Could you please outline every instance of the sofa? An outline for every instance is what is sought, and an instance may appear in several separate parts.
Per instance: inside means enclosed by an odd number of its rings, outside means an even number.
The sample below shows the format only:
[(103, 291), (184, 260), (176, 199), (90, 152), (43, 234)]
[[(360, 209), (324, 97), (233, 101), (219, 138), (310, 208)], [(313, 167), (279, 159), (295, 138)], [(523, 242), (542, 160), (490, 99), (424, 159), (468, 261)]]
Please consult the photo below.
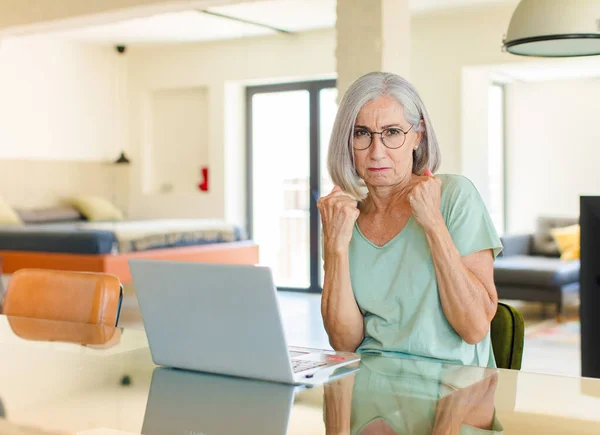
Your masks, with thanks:
[(506, 235), (501, 238), (504, 249), (502, 255), (497, 258), (494, 267), (494, 276), (499, 298), (504, 299), (539, 302), (547, 304), (555, 304), (559, 319), (563, 313), (564, 304), (576, 301), (579, 296), (579, 260), (566, 261), (561, 260), (559, 252), (550, 232), (553, 228), (565, 227), (578, 223), (578, 218), (565, 218), (541, 217), (537, 220), (535, 233), (520, 235)]

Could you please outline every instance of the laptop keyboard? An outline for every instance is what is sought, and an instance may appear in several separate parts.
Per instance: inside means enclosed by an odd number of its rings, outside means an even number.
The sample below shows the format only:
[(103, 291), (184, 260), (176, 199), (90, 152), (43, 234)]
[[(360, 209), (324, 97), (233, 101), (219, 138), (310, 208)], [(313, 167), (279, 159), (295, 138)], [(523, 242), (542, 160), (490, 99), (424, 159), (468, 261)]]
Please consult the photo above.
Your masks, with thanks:
[(292, 364), (293, 372), (296, 373), (307, 370), (327, 365), (327, 363), (323, 362), (312, 361), (300, 360), (291, 360)]

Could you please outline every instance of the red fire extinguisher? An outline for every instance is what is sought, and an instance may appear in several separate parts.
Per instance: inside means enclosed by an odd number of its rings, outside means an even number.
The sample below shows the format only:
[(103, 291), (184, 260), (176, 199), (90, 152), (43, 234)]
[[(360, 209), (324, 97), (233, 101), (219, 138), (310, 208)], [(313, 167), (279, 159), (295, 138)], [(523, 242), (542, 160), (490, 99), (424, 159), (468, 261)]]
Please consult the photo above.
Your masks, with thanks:
[(202, 181), (201, 182), (198, 186), (199, 190), (205, 192), (209, 191), (208, 190), (208, 167), (202, 167), (201, 170)]

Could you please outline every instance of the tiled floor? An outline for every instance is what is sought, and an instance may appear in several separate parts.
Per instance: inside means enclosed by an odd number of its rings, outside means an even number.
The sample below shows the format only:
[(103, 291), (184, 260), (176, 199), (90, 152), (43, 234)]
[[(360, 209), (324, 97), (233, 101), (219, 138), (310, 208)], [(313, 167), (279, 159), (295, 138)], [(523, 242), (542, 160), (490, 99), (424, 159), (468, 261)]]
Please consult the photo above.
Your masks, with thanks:
[[(542, 314), (542, 305), (537, 303), (527, 303), (514, 301), (507, 302), (519, 309), (525, 320), (525, 327), (526, 331), (523, 358), (522, 371), (577, 377), (581, 376), (581, 356), (579, 343), (565, 343), (558, 340), (545, 339), (541, 340), (527, 334), (528, 330), (534, 330), (539, 327), (551, 327), (558, 324), (555, 317), (544, 318)], [(570, 305), (565, 307), (564, 319), (565, 321), (578, 319), (579, 305)], [(553, 317), (553, 311), (549, 310), (549, 315)]]
[[(289, 345), (318, 348), (331, 348), (322, 323), (320, 308), (320, 295), (288, 292), (278, 292), (283, 323)], [(522, 369), (523, 371), (572, 376), (580, 376), (580, 353), (579, 346), (561, 343), (540, 343), (526, 338)], [(127, 327), (142, 328), (141, 319), (133, 289), (129, 288), (123, 305), (120, 324)], [(526, 304), (515, 302), (508, 302), (518, 307), (525, 316), (527, 326), (534, 325), (542, 321), (540, 306), (536, 304)], [(576, 307), (570, 307), (568, 313), (572, 317), (576, 311)]]

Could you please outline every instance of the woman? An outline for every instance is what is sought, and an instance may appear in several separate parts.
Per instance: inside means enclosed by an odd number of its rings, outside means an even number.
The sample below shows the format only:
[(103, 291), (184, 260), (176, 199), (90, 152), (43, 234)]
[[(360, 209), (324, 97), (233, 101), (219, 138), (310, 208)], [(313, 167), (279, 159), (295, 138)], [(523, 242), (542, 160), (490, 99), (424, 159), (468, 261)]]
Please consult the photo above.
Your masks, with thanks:
[(502, 247), (485, 206), (473, 184), (464, 177), (456, 175), (433, 175), (440, 163), (440, 151), (432, 124), (422, 101), (413, 86), (403, 78), (390, 73), (370, 73), (357, 80), (344, 95), (333, 128), (328, 157), (329, 172), (336, 186), (331, 193), (318, 201), (324, 236), (324, 282), (322, 300), (322, 316), (331, 344), (335, 350), (433, 359), (465, 365), (495, 366), (488, 329), (497, 307), (497, 294), (493, 279), (493, 260)]
[(452, 365), (420, 360), (378, 357), (364, 355), (360, 364), (360, 370), (324, 386), (324, 417), (327, 434), (394, 435), (399, 434), (503, 434), (503, 425), (495, 416), (494, 398), (498, 376), (497, 370)]

